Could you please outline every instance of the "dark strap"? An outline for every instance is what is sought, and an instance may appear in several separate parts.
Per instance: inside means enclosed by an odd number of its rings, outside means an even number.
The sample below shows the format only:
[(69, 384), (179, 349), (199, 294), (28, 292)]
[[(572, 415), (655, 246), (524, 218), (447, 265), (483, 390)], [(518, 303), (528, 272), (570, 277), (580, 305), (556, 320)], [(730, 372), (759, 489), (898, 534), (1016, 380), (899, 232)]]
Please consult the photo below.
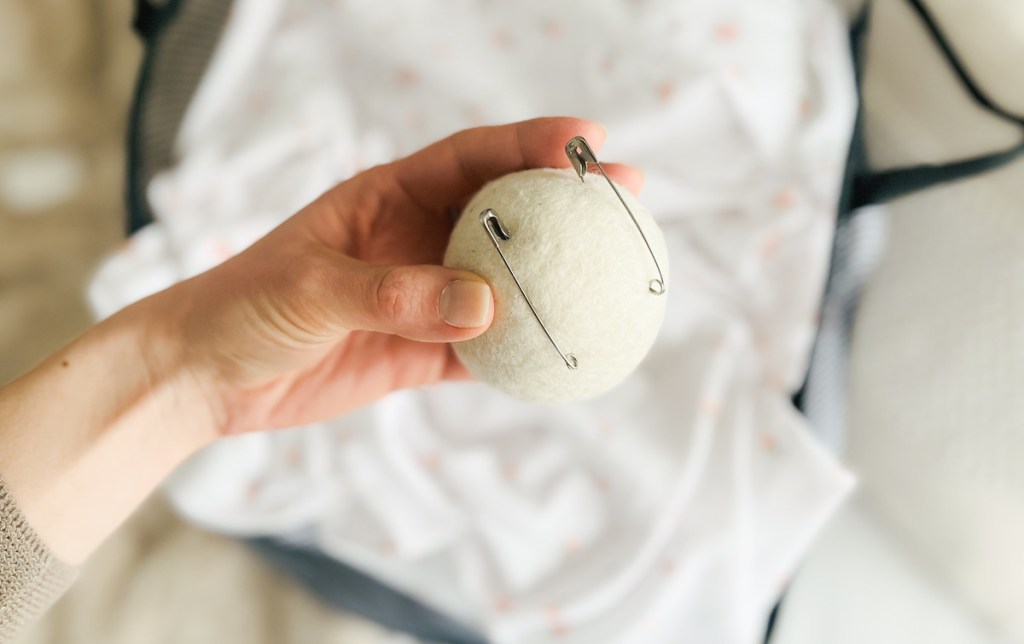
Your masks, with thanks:
[(1014, 114), (1000, 106), (985, 94), (969, 74), (964, 64), (941, 31), (934, 17), (921, 0), (908, 0), (910, 5), (922, 20), (934, 42), (940, 49), (961, 82), (971, 95), (974, 100), (988, 111), (1004, 119), (1024, 127), (1024, 117)]
[(469, 627), (421, 603), (412, 597), (385, 584), (356, 568), (318, 551), (290, 544), (274, 538), (255, 538), (247, 540), (248, 544), (276, 568), (299, 581), (323, 601), (335, 608), (355, 613), (393, 630), (413, 635), (418, 639), (441, 644), (489, 644), (487, 639)]
[(136, 0), (133, 25), (145, 42), (146, 48), (137, 83), (129, 122), (126, 183), (127, 229), (129, 234), (151, 222), (153, 218), (146, 195), (149, 183), (156, 174), (172, 165), (174, 143), (186, 111), (214, 52), (232, 5), (232, 0)]
[(855, 178), (854, 199), (850, 206), (854, 208), (870, 204), (881, 203), (943, 183), (975, 176), (996, 169), (1021, 157), (1024, 153), (1024, 141), (1019, 145), (1004, 151), (939, 165), (927, 164), (875, 173)]
[[(953, 48), (932, 14), (921, 0), (906, 0), (915, 12), (961, 84), (974, 101), (983, 109), (999, 118), (1022, 127), (1021, 141), (1008, 149), (974, 157), (941, 164), (923, 164), (879, 172), (867, 172), (866, 163), (862, 163), (852, 179), (849, 203), (845, 204), (851, 210), (866, 205), (884, 202), (943, 183), (975, 176), (995, 169), (1024, 156), (1024, 117), (1012, 113), (998, 104), (987, 95), (970, 75), (966, 66)], [(853, 144), (863, 146), (859, 128)], [(866, 27), (869, 8), (866, 4), (862, 18)], [(864, 29), (853, 36), (858, 39), (862, 37)]]
[(135, 30), (145, 41), (150, 42), (154, 39), (161, 29), (172, 20), (180, 4), (178, 0), (159, 2), (152, 0), (135, 0), (135, 13), (133, 21), (133, 26)]
[(865, 36), (870, 26), (870, 16), (869, 5), (866, 3), (850, 27), (850, 39), (851, 57), (854, 69), (855, 83), (858, 93), (858, 97), (853, 131), (851, 135), (838, 207), (838, 220), (841, 222), (850, 216), (854, 209), (853, 204), (856, 198), (857, 179), (870, 173), (865, 144), (863, 117), (863, 110), (859, 95), (863, 77), (864, 63)]

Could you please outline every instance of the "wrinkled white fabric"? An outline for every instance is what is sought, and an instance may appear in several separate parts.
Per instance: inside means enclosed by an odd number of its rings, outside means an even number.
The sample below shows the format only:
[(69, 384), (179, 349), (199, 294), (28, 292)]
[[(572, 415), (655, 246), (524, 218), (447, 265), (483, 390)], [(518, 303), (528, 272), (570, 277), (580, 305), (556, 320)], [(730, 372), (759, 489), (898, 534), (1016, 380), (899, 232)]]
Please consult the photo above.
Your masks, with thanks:
[(415, 2), (239, 0), (216, 57), (187, 116), (178, 144), (180, 162), (152, 182), (149, 195), (157, 219), (101, 268), (89, 293), (100, 315), (215, 264), (245, 246), (329, 186), (368, 165), (403, 155), (459, 128), (550, 114), (573, 114), (601, 121), (611, 133), (600, 158), (641, 165), (648, 179), (642, 198), (665, 232), (673, 269), (665, 325), (649, 357), (626, 383), (592, 403), (551, 408), (518, 402), (480, 384), (451, 384), (396, 394), (346, 418), (296, 430), (226, 439), (186, 464), (166, 489), (182, 514), (201, 525), (236, 535), (271, 534), (305, 540), (482, 629), (496, 642), (748, 643), (761, 638), (766, 614), (807, 544), (851, 485), (850, 477), (814, 443), (788, 398), (802, 379), (813, 334), (855, 98), (843, 22), (823, 0), (635, 0), (500, 3), (477, 0)]

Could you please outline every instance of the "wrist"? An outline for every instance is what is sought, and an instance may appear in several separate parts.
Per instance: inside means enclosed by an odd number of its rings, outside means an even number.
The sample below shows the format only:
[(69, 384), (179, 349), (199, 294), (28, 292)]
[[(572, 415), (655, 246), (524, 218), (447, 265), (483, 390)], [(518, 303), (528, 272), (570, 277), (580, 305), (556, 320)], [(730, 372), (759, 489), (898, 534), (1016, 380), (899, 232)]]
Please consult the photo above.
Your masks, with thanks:
[(124, 328), (120, 331), (137, 349), (140, 372), (146, 383), (145, 395), (162, 411), (161, 416), (171, 426), (161, 429), (174, 435), (175, 449), (187, 457), (220, 437), (219, 405), (216, 393), (220, 390), (213, 377), (189, 342), (186, 325), (191, 308), (190, 293), (191, 282), (187, 281), (131, 305), (106, 322)]
[(177, 313), (156, 296), (129, 307), (92, 328), (21, 378), (0, 390), (0, 470), (11, 493), (37, 532), (61, 560), (73, 565), (80, 562), (183, 461), (216, 437), (215, 424), (201, 394), (200, 385), (189, 369), (185, 344), (175, 331)]

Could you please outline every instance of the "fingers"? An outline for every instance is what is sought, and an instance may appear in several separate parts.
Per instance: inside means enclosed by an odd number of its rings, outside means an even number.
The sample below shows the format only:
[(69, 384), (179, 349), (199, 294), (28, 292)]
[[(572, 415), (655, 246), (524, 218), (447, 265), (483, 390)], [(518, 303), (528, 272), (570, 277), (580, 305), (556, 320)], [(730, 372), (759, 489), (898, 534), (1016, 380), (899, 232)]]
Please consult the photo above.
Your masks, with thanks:
[(472, 273), (431, 265), (407, 266), (376, 266), (364, 264), (358, 270), (353, 281), (358, 296), (350, 299), (353, 305), (344, 313), (346, 326), (353, 330), (366, 330), (398, 335), (413, 340), (428, 342), (453, 342), (469, 339), (483, 333), (491, 323), (493, 316), (493, 297), (489, 286), (483, 279)]
[(569, 167), (563, 146), (574, 136), (584, 136), (595, 150), (599, 150), (605, 139), (604, 129), (595, 123), (569, 117), (553, 117), (536, 119), (507, 125), (477, 128), (461, 131), (418, 152), (390, 164), (387, 168), (402, 187), (418, 203), (432, 210), (442, 210), (469, 197), (488, 181), (518, 170), (540, 167)]
[(447, 349), (447, 359), (441, 375), (441, 380), (460, 381), (471, 381), (476, 379), (470, 372), (459, 360), (453, 349), (450, 345)]
[(614, 163), (601, 163), (604, 169), (613, 180), (625, 188), (634, 195), (638, 195), (643, 187), (644, 181), (644, 173), (640, 169), (630, 165)]

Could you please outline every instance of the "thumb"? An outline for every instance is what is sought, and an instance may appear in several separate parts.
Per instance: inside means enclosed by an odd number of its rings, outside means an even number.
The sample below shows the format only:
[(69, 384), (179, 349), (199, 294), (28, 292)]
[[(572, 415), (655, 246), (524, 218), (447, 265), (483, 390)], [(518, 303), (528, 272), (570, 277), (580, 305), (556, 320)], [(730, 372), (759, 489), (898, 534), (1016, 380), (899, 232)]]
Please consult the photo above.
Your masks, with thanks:
[(493, 297), (489, 285), (480, 277), (470, 272), (431, 265), (403, 266), (386, 266), (364, 265), (360, 270), (361, 297), (356, 298), (355, 311), (350, 311), (354, 328), (393, 334), (419, 341), (434, 342), (451, 342), (465, 340), (478, 336), (486, 330), (493, 318)]

